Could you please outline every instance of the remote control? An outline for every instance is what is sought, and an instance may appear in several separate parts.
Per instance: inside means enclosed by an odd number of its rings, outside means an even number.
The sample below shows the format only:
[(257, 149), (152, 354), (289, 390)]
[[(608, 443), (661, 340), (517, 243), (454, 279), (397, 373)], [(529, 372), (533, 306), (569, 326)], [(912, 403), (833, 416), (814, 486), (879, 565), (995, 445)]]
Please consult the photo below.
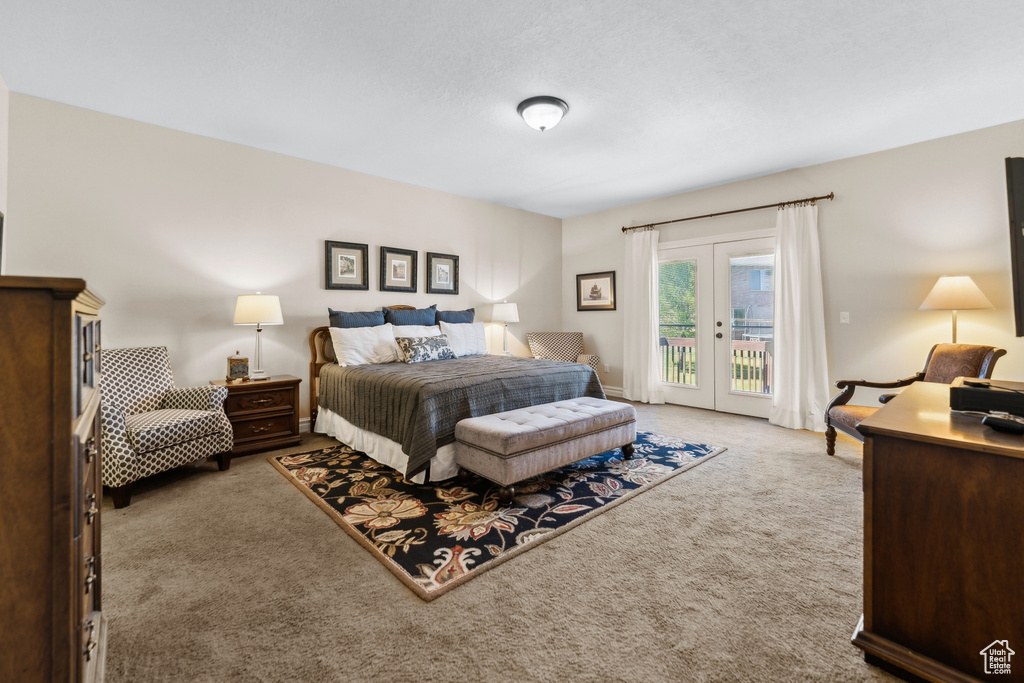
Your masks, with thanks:
[(982, 424), (990, 427), (995, 430), (1019, 435), (1024, 433), (1024, 423), (1010, 419), (997, 417), (989, 415), (982, 419)]

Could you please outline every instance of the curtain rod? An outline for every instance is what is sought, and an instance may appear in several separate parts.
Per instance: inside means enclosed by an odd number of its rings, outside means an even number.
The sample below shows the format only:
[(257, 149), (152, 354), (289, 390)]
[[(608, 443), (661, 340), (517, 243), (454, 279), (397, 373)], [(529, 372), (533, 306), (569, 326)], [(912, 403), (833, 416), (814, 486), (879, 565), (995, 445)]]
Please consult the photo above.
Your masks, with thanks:
[(781, 209), (787, 205), (811, 202), (818, 200), (834, 200), (834, 192), (830, 192), (829, 194), (821, 196), (794, 200), (740, 209), (683, 218), (646, 224), (632, 227), (622, 227), (622, 232), (625, 233), (631, 231), (652, 228), (662, 225), (687, 221), (707, 218), (770, 208), (777, 208)]

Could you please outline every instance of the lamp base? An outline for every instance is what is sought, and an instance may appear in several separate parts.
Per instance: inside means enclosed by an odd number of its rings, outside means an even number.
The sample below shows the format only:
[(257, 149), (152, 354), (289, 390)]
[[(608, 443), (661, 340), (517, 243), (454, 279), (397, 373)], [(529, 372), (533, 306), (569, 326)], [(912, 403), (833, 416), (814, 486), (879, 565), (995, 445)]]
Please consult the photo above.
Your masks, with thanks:
[(249, 378), (250, 381), (259, 381), (268, 380), (272, 377), (263, 370), (257, 370), (250, 373)]

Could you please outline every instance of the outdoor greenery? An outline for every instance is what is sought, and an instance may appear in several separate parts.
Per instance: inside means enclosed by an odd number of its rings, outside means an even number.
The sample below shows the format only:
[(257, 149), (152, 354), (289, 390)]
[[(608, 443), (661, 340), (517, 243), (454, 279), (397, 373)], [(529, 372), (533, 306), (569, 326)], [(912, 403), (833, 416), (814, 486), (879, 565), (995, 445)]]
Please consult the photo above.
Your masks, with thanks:
[[(661, 264), (659, 270), (659, 308), (661, 336), (672, 337), (695, 337), (695, 295), (696, 261), (682, 261)], [(665, 327), (670, 325), (679, 327)]]

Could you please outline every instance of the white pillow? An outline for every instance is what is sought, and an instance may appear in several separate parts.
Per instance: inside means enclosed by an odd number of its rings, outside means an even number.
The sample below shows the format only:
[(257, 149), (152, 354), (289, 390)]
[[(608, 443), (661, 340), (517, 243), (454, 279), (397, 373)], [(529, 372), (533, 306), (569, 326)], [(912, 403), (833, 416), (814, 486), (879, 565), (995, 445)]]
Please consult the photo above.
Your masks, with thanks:
[(426, 337), (439, 336), (441, 332), (440, 328), (436, 325), (429, 326), (417, 325), (397, 325), (393, 327), (394, 337)]
[(442, 321), (439, 324), (441, 332), (447, 337), (451, 348), (456, 357), (479, 355), (484, 355), (488, 353), (483, 323), (449, 323)]
[(397, 362), (399, 358), (393, 327), (389, 322), (381, 326), (354, 328), (343, 328), (331, 327), (330, 331), (337, 361), (341, 366)]

